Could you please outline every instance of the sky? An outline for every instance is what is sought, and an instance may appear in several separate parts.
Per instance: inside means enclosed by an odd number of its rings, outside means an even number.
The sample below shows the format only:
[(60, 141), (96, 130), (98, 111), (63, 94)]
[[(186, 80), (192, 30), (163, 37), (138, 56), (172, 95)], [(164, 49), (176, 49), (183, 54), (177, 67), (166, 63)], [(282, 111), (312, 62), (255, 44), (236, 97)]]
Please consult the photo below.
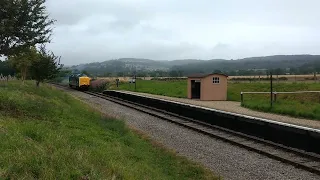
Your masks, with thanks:
[(57, 20), (53, 28), (52, 42), (47, 46), (57, 55), (62, 55), (61, 64), (70, 65), (102, 61), (121, 58), (144, 58), (156, 60), (195, 59), (235, 59), (256, 56), (263, 56), (279, 54), (320, 54), (320, 21), (319, 0), (193, 0), (67, 0), (47, 0), (46, 5), (51, 18)]

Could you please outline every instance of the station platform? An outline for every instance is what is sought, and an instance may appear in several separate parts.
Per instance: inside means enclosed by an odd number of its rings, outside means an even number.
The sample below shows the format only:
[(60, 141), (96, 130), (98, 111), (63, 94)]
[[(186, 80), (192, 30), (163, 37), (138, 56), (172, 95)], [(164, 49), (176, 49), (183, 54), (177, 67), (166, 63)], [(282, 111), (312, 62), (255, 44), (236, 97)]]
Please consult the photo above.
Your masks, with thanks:
[(247, 116), (251, 116), (253, 117), (266, 119), (274, 121), (286, 123), (310, 128), (319, 129), (320, 131), (320, 121), (302, 118), (297, 118), (284, 115), (277, 114), (271, 113), (261, 112), (253, 110), (247, 108), (241, 107), (240, 102), (228, 101), (203, 101), (184, 98), (179, 98), (152, 94), (136, 92), (119, 90), (112, 90), (115, 91), (131, 94), (154, 98), (159, 99), (167, 100), (182, 103), (192, 105), (218, 110), (234, 113)]

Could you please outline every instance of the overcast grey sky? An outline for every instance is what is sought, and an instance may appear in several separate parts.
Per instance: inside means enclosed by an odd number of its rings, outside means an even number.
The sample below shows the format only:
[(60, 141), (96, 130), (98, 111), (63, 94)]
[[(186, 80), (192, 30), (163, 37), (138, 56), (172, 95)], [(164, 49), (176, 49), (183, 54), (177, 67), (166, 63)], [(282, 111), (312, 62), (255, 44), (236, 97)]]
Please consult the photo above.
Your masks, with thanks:
[(54, 31), (53, 40), (48, 47), (58, 55), (62, 55), (62, 62), (66, 65), (101, 61), (124, 57), (147, 58), (158, 60), (169, 60), (189, 58), (202, 59), (210, 59), (219, 58), (234, 59), (253, 56), (259, 56), (279, 54), (320, 54), (320, 0), (314, 0), (190, 0), (67, 0), (47, 0), (47, 6), (52, 18), (57, 20)]

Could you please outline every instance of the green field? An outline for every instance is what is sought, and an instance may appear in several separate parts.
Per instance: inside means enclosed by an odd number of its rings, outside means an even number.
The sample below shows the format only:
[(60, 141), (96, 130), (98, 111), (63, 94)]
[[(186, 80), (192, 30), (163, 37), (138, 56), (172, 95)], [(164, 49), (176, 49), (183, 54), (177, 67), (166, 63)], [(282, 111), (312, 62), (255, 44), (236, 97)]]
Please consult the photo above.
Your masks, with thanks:
[(87, 105), (67, 94), (46, 85), (36, 88), (33, 82), (27, 82), (23, 87), (20, 82), (13, 81), (5, 86), (1, 83), (0, 88), (0, 175), (1, 179), (117, 179), (214, 179), (211, 172), (198, 165), (178, 156), (153, 142), (144, 135), (128, 128), (123, 121), (113, 119), (97, 112)]
[[(277, 96), (277, 100), (274, 104), (273, 108), (270, 108), (270, 94), (265, 94), (263, 95), (259, 94), (251, 95), (245, 94), (243, 106), (252, 109), (267, 112), (289, 115), (295, 117), (302, 117), (311, 119), (320, 120), (320, 94), (309, 94), (287, 94), (285, 95), (281, 94)], [(161, 81), (141, 80), (137, 80), (136, 89), (137, 92), (142, 92), (160, 95), (182, 98), (187, 98), (187, 80), (179, 81)], [(270, 83), (228, 83), (228, 100), (233, 101), (241, 101), (240, 91), (250, 91), (254, 92), (261, 91), (270, 91)], [(313, 91), (320, 91), (320, 83), (281, 83), (273, 82), (273, 90), (278, 92), (285, 91), (300, 91), (304, 90)], [(113, 83), (110, 87), (110, 89), (115, 89), (135, 91), (134, 84), (129, 85), (129, 83), (121, 83), (118, 89)]]

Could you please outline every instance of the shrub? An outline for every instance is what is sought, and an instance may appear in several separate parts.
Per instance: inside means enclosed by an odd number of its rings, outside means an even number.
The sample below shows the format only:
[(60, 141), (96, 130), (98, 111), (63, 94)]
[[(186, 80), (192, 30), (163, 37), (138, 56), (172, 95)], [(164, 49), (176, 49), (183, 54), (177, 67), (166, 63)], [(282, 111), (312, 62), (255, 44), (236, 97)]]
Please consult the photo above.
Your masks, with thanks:
[(107, 86), (108, 88), (109, 82), (106, 80), (102, 79), (99, 79), (91, 81), (89, 90), (96, 92), (101, 92), (105, 90), (106, 90)]

